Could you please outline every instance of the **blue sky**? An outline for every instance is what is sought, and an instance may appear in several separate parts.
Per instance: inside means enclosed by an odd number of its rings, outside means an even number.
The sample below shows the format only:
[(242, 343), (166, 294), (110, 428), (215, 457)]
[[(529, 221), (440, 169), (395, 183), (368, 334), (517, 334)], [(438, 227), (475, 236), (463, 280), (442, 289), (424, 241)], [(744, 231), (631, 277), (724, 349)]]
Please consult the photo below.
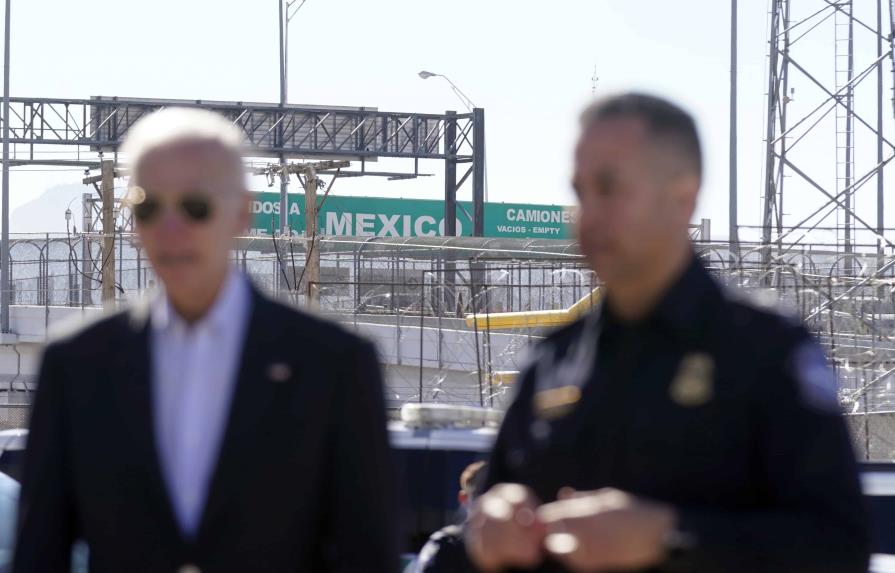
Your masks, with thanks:
[[(372, 106), (385, 110), (436, 112), (463, 107), (439, 77), (423, 81), (415, 75), (423, 68), (450, 76), (486, 112), (489, 200), (542, 203), (571, 203), (570, 160), (578, 112), (591, 98), (594, 65), (600, 78), (598, 95), (632, 88), (663, 94), (681, 103), (696, 115), (705, 142), (707, 174), (697, 217), (711, 217), (715, 235), (726, 235), (728, 174), (729, 1), (693, 0), (684, 4), (654, 0), (556, 0), (549, 2), (494, 0), (308, 0), (290, 25), (290, 103)], [(12, 95), (53, 97), (122, 96), (257, 101), (278, 99), (277, 0), (77, 0), (13, 0)], [(762, 186), (767, 0), (740, 1), (740, 223), (757, 223)], [(394, 183), (370, 178), (338, 182), (335, 193), (439, 198), (442, 188), (440, 163), (422, 166), (436, 177)], [(13, 176), (12, 206), (23, 204), (54, 184), (79, 182), (79, 172), (17, 172)]]

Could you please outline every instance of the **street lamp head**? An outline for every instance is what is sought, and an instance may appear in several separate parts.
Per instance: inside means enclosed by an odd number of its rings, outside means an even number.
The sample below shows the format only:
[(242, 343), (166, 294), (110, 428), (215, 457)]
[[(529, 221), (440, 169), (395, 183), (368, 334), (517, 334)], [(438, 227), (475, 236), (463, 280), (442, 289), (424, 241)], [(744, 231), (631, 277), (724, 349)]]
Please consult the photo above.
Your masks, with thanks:
[(425, 70), (418, 72), (419, 78), (426, 79), (437, 76), (442, 78), (449, 84), (451, 88), (467, 109), (471, 112), (476, 107), (472, 102), (456, 85), (451, 79), (442, 74), (430, 72)]

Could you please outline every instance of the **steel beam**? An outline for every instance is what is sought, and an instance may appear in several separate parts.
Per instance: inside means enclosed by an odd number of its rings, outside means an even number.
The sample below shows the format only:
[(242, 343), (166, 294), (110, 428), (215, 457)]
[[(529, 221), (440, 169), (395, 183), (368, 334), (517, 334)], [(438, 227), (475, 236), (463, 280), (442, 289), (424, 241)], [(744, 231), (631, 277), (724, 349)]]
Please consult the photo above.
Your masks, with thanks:
[[(117, 151), (130, 127), (142, 117), (160, 108), (172, 106), (197, 107), (217, 112), (232, 120), (243, 132), (254, 157), (329, 157), (341, 159), (372, 159), (383, 157), (429, 159), (446, 159), (443, 142), (446, 115), (380, 111), (368, 108), (282, 105), (265, 103), (219, 102), (196, 100), (164, 100), (96, 97), (87, 99), (12, 98), (9, 125), (11, 145), (50, 145), (89, 147), (94, 151)], [(456, 155), (458, 161), (472, 161), (474, 113), (464, 113), (455, 115), (458, 133)], [(28, 159), (48, 159), (30, 155)]]
[(0, 335), (10, 333), (10, 313), (11, 283), (10, 260), (9, 223), (9, 146), (10, 142), (8, 120), (10, 116), (10, 100), (9, 89), (10, 67), (10, 8), (11, 0), (6, 0), (5, 7), (5, 31), (3, 113), (2, 158), (2, 199), (0, 199), (0, 225), (2, 229), (0, 233)]
[(731, 0), (730, 64), (730, 81), (729, 160), (729, 217), (728, 240), (732, 262), (738, 261), (738, 194), (737, 132), (737, 77), (738, 69), (737, 46), (738, 29), (737, 18), (738, 4), (737, 0)]
[[(876, 173), (877, 191), (877, 232), (879, 236), (883, 235), (885, 227), (884, 204), (883, 137), (884, 131), (883, 122), (884, 118), (883, 93), (883, 67), (880, 63), (877, 68), (877, 162), (879, 166)], [(877, 0), (877, 23), (878, 31), (882, 31), (883, 22), (882, 15), (882, 0)], [(877, 39), (877, 59), (881, 58), (883, 54), (883, 43), (885, 39), (880, 33)], [(882, 255), (882, 242), (878, 240), (879, 250)]]
[(484, 119), (484, 110), (476, 107), (473, 111), (474, 116), (473, 125), (473, 235), (479, 237), (484, 236), (484, 198), (485, 144)]
[(762, 225), (762, 245), (766, 248), (762, 254), (765, 262), (770, 261), (770, 244), (775, 215), (778, 215), (778, 196), (781, 191), (777, 186), (777, 182), (775, 174), (777, 166), (775, 144), (775, 139), (779, 103), (780, 51), (778, 44), (778, 33), (784, 7), (783, 3), (789, 0), (773, 0), (772, 4), (768, 86), (767, 101), (767, 126), (764, 194)]
[(444, 193), (444, 223), (446, 236), (456, 236), (457, 198), (457, 162), (455, 154), (456, 146), (456, 112), (450, 111), (446, 113), (444, 141), (445, 150)]

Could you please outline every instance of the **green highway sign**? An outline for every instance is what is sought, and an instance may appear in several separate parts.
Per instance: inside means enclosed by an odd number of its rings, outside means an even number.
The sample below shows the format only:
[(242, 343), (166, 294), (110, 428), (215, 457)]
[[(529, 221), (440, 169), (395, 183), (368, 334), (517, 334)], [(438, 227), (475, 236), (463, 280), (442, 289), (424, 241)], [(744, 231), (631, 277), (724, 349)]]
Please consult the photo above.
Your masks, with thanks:
[[(332, 195), (327, 197), (318, 212), (318, 227), (323, 234), (334, 236), (423, 237), (444, 235), (444, 203), (438, 200), (405, 199)], [(574, 208), (565, 206), (504, 203), (485, 203), (484, 235), (488, 237), (569, 239), (573, 236), (571, 228), (575, 217)], [(270, 234), (279, 227), (279, 193), (260, 192), (255, 194), (251, 209), (254, 216), (252, 231), (261, 234)], [(303, 234), (305, 228), (304, 209), (304, 193), (289, 194), (289, 223), (294, 234)], [(457, 235), (472, 236), (472, 202), (458, 201)], [(323, 201), (322, 194), (317, 201)]]

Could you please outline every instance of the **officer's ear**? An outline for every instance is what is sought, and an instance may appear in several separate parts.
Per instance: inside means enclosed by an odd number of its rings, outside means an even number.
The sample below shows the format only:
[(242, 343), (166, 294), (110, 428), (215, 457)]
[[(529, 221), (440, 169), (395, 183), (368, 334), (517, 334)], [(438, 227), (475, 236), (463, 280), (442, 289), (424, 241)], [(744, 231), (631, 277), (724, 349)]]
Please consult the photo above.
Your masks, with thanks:
[(462, 506), (466, 505), (468, 501), (468, 494), (464, 491), (462, 490), (458, 492), (458, 503)]
[(667, 191), (669, 194), (670, 206), (673, 211), (672, 216), (681, 221), (689, 223), (695, 211), (697, 202), (700, 185), (700, 179), (696, 174), (680, 173), (671, 179)]
[(691, 159), (681, 148), (678, 140), (674, 138), (659, 137), (650, 140), (649, 153), (657, 183), (665, 195), (665, 203), (664, 207), (673, 210), (668, 215), (678, 220), (683, 220), (688, 224), (695, 209), (697, 197), (701, 182), (699, 175), (693, 168)]

